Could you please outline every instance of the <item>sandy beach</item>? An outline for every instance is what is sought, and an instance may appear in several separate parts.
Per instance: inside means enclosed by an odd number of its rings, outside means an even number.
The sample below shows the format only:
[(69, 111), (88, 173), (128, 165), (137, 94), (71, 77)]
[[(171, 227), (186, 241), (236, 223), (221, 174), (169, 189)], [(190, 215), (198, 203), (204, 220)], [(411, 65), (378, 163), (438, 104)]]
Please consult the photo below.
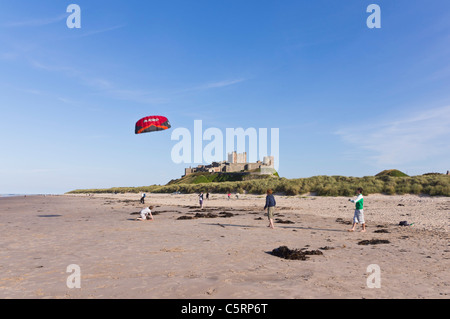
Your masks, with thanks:
[[(450, 289), (449, 235), (450, 197), (406, 196), (365, 195), (366, 233), (348, 231), (355, 206), (344, 197), (276, 196), (277, 203), (275, 229), (269, 229), (264, 210), (265, 195), (240, 195), (229, 200), (225, 194), (212, 194), (200, 211), (197, 195), (147, 194), (146, 205), (139, 204), (140, 194), (35, 196), (0, 198), (0, 298), (69, 298), (226, 299), (359, 298), (449, 298)], [(286, 260), (270, 253), (281, 246), (299, 250), (322, 252), (307, 256), (306, 260)], [(370, 264), (380, 266), (380, 288), (369, 288), (368, 281)], [(72, 272), (66, 268), (70, 265), (77, 265), (80, 270), (80, 288), (69, 288), (67, 281)], [(143, 207), (153, 205), (154, 221), (136, 222), (137, 214)], [(397, 225), (404, 220), (415, 225), (405, 227)], [(372, 239), (379, 240), (380, 244), (369, 244)]]

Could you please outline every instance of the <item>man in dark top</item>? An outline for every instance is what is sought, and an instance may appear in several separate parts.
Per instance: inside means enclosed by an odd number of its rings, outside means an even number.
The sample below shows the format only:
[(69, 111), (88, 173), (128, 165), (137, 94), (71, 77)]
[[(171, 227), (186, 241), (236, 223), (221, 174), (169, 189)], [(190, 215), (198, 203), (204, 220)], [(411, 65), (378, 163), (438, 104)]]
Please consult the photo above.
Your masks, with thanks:
[(274, 220), (274, 209), (276, 205), (276, 202), (271, 189), (267, 189), (266, 203), (264, 207), (264, 211), (267, 207), (268, 211), (269, 227), (272, 229), (274, 229), (273, 218)]

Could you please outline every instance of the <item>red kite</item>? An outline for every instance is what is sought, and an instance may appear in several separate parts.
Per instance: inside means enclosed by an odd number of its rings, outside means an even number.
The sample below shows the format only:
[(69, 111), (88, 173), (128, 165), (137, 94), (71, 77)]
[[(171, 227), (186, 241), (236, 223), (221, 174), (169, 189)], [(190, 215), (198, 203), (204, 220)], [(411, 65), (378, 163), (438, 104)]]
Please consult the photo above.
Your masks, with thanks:
[(169, 121), (166, 117), (162, 116), (149, 116), (141, 119), (136, 123), (135, 130), (135, 134), (138, 134), (150, 132), (166, 130), (170, 128), (171, 128), (170, 122)]

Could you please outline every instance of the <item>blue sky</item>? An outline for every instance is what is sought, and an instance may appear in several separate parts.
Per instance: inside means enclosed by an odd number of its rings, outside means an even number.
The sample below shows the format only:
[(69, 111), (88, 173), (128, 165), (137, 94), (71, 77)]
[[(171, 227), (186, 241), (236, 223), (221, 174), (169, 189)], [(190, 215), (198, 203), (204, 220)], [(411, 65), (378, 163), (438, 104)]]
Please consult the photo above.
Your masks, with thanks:
[[(137, 1), (12, 1), (0, 0), (0, 193), (63, 193), (72, 189), (163, 184), (182, 175), (187, 164), (175, 164), (171, 158), (171, 150), (177, 142), (170, 139), (172, 131), (178, 127), (193, 130), (194, 120), (202, 120), (204, 129), (214, 127), (224, 131), (228, 128), (280, 128), (279, 174), (288, 178), (328, 175), (364, 176), (373, 175), (384, 169), (396, 168), (413, 175), (450, 170), (450, 2), (445, 0), (425, 1), (360, 1), (253, 0)], [(134, 123), (142, 117), (155, 114), (167, 116), (172, 124), (171, 131), (134, 135)], [(366, 7), (373, 2), (381, 7), (381, 29), (368, 29)], [(68, 29), (66, 8), (73, 2), (81, 7), (81, 29)]]

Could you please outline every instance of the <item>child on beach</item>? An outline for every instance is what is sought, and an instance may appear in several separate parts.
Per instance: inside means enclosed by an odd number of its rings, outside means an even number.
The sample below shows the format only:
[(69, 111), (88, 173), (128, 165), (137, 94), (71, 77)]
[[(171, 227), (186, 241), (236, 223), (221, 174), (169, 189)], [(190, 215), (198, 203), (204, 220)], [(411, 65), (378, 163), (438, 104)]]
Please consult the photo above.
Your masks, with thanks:
[(355, 231), (356, 224), (359, 223), (361, 224), (362, 228), (361, 232), (365, 232), (366, 230), (365, 224), (363, 207), (364, 199), (362, 194), (363, 190), (362, 188), (358, 188), (356, 191), (357, 195), (357, 197), (355, 200), (351, 199), (348, 200), (354, 203), (355, 203), (355, 209), (352, 228), (347, 231), (351, 232)]
[(145, 208), (140, 211), (140, 217), (139, 217), (135, 220), (144, 221), (149, 220), (153, 220), (153, 215), (152, 217), (151, 211), (153, 208), (153, 206), (150, 206)]
[(200, 208), (203, 208), (203, 200), (204, 198), (203, 199), (204, 196), (202, 191), (199, 196), (199, 202)]
[(266, 203), (264, 207), (264, 211), (267, 207), (268, 212), (269, 226), (267, 226), (274, 230), (273, 218), (274, 220), (274, 209), (276, 205), (276, 202), (271, 189), (267, 189)]
[(144, 192), (141, 196), (140, 202), (143, 204), (145, 203), (145, 199), (146, 195)]

